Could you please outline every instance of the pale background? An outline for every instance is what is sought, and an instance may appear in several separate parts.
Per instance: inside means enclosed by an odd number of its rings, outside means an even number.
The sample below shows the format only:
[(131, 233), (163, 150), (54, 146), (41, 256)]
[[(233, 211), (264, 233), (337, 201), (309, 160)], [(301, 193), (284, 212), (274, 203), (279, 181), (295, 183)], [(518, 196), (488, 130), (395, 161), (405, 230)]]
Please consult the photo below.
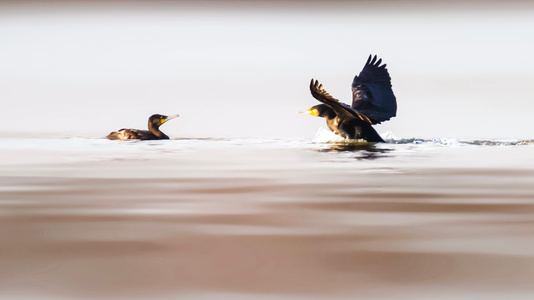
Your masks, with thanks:
[(359, 73), (370, 53), (378, 54), (388, 65), (399, 107), (397, 117), (377, 127), (379, 133), (390, 131), (397, 137), (440, 138), (533, 139), (534, 107), (532, 92), (534, 77), (534, 5), (527, 1), (464, 2), (382, 1), (367, 2), (297, 1), (284, 2), (254, 1), (128, 2), (23, 2), (0, 2), (0, 136), (22, 135), (103, 137), (109, 132), (123, 127), (145, 129), (148, 115), (155, 113), (182, 115), (161, 128), (172, 137), (313, 137), (325, 121), (295, 113), (318, 103), (309, 95), (308, 84), (312, 77), (320, 80), (331, 94), (346, 103), (351, 102), (350, 85), (355, 74)]

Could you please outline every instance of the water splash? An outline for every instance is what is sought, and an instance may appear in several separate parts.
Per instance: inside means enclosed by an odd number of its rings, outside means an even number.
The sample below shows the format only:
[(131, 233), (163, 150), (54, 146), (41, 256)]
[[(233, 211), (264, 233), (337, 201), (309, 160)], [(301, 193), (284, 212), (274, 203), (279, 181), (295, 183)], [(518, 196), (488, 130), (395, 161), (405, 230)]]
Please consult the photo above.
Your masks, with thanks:
[(514, 140), (508, 141), (488, 140), (466, 140), (468, 141), (463, 141), (463, 143), (472, 145), (493, 146), (515, 146), (530, 145), (534, 145), (534, 140)]
[[(422, 144), (429, 145), (452, 146), (474, 145), (479, 146), (513, 146), (534, 145), (534, 139), (510, 140), (493, 140), (489, 139), (485, 140), (473, 139), (462, 139), (446, 137), (428, 139), (418, 138), (403, 138), (397, 137), (392, 131), (387, 131), (380, 134), (387, 144)], [(347, 139), (335, 134), (327, 128), (321, 127), (317, 131), (313, 140), (312, 143), (323, 144), (351, 144), (349, 145), (367, 143), (363, 140), (353, 140)]]
[(464, 145), (487, 146), (513, 146), (534, 145), (534, 140), (476, 140), (468, 139), (446, 138), (427, 139), (411, 138), (398, 138), (394, 139), (389, 139), (385, 142), (396, 144), (428, 144), (448, 146), (460, 146)]
[(311, 141), (314, 143), (336, 143), (345, 141), (346, 139), (336, 134), (328, 129), (321, 127), (320, 127), (316, 133), (314, 139)]

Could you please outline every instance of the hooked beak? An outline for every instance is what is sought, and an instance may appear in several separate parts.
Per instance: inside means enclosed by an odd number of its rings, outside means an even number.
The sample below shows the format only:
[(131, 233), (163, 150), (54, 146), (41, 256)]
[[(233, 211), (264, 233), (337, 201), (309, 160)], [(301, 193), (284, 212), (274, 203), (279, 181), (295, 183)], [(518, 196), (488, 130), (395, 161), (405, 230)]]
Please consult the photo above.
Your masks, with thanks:
[(162, 118), (160, 121), (160, 125), (161, 125), (167, 122), (168, 121), (178, 117), (180, 116), (177, 114), (174, 115), (168, 116), (164, 119)]
[(179, 117), (179, 115), (177, 114), (169, 116), (164, 120), (167, 121), (168, 121), (175, 118)]
[(297, 113), (302, 114), (307, 114), (313, 116), (319, 116), (319, 112), (315, 109), (311, 109), (311, 108), (305, 111), (300, 111)]

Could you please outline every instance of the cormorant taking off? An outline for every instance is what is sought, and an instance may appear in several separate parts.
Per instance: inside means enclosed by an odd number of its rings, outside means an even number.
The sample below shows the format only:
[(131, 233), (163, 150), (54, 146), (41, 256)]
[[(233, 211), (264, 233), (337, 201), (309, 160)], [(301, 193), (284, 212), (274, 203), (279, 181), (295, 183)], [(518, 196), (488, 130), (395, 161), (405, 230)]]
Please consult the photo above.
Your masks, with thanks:
[(392, 90), (390, 76), (386, 68), (386, 64), (381, 65), (382, 60), (374, 56), (370, 55), (364, 67), (359, 75), (355, 76), (352, 85), (352, 93), (353, 97), (352, 106), (350, 106), (340, 102), (328, 93), (317, 80), (311, 80), (310, 89), (312, 96), (322, 103), (311, 108), (303, 112), (311, 115), (325, 118), (329, 129), (345, 138), (354, 139), (363, 139), (369, 142), (385, 142), (371, 126), (388, 120), (396, 115), (397, 105), (395, 96)]
[(169, 137), (159, 130), (159, 127), (166, 122), (179, 116), (178, 114), (170, 116), (156, 114), (149, 117), (148, 122), (148, 130), (128, 129), (121, 129), (116, 132), (111, 132), (107, 137), (108, 139), (113, 140), (127, 140), (131, 139), (150, 140), (154, 140), (169, 139)]

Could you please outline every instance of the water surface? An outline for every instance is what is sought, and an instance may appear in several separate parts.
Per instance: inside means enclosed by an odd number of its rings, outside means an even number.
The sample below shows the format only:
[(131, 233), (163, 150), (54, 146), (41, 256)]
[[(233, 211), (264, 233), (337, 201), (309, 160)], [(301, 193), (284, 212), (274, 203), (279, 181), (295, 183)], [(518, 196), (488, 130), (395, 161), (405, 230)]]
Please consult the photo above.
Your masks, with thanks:
[(0, 297), (5, 299), (417, 299), (531, 299), (534, 295), (534, 238), (534, 149), (531, 141), (525, 140), (390, 139), (388, 144), (350, 143), (303, 139), (182, 139), (148, 142), (132, 141), (120, 142), (94, 138), (4, 138), (0, 142)]

